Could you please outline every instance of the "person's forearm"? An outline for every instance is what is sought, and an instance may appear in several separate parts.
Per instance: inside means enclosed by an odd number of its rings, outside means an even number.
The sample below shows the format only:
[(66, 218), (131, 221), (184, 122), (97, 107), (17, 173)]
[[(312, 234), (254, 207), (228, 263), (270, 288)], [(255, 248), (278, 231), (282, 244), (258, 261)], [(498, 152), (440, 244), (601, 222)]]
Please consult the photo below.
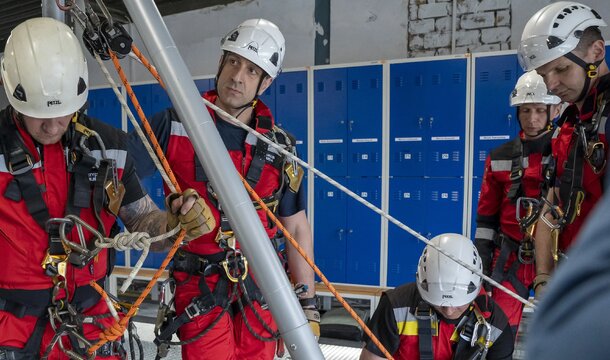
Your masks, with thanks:
[(554, 267), (554, 261), (552, 255), (552, 238), (551, 234), (552, 230), (544, 221), (540, 220), (537, 223), (534, 241), (535, 245), (536, 274), (550, 274)]
[[(300, 295), (305, 298), (315, 296), (314, 272), (312, 268), (291, 243), (287, 239), (286, 246), (287, 256), (289, 260), (289, 267), (292, 278), (295, 283), (300, 283), (308, 286), (307, 294)], [(314, 262), (313, 247), (313, 243), (311, 235), (311, 232), (308, 227), (305, 229), (298, 229), (293, 235), (299, 245), (305, 252), (310, 259)]]

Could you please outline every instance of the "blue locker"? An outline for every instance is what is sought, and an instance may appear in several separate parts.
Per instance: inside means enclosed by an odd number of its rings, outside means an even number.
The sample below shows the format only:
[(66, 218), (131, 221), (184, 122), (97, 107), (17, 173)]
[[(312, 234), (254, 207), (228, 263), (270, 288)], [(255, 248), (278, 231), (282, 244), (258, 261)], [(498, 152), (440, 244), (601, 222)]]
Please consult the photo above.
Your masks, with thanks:
[(307, 80), (307, 71), (299, 71), (297, 72), (286, 72), (281, 74), (276, 81), (276, 112), (274, 113), (277, 124), (296, 137), (298, 157), (307, 162), (307, 131), (308, 125)]
[(481, 193), (482, 177), (472, 178), (472, 200), (471, 198), (472, 203), (471, 230), (471, 237), (474, 241), (474, 239), (476, 228), (476, 222), (478, 202), (480, 198)]
[(122, 111), (121, 106), (113, 90), (108, 88), (96, 89), (90, 90), (88, 99), (89, 105), (87, 112), (88, 115), (105, 122), (121, 130), (122, 119), (121, 116)]
[(151, 84), (151, 104), (149, 109), (150, 113), (147, 118), (153, 117), (152, 116), (157, 113), (173, 106), (168, 94), (164, 88), (159, 84)]
[[(346, 211), (347, 217), (347, 244), (346, 259), (347, 269), (346, 282), (356, 284), (379, 285), (380, 237), (380, 216), (362, 204), (348, 196)], [(349, 178), (348, 183), (348, 188), (361, 197), (377, 207), (381, 207), (381, 179), (376, 177), (369, 178)]]
[(463, 234), (463, 196), (464, 182), (463, 178), (431, 178), (426, 180), (427, 230), (426, 237), (431, 238), (439, 234), (451, 232)]
[(203, 93), (214, 88), (215, 86), (215, 80), (213, 79), (197, 79), (196, 81), (195, 79), (195, 84), (200, 93)]
[[(333, 282), (346, 282), (346, 251), (347, 247), (346, 214), (347, 195), (342, 192), (324, 180), (318, 178), (315, 181), (315, 210), (314, 219), (315, 223), (314, 234), (314, 250), (316, 263), (328, 279)], [(346, 182), (346, 178), (336, 179), (345, 186)]]
[[(407, 226), (421, 234), (428, 232), (425, 228), (426, 209), (425, 194), (425, 183), (423, 178), (404, 178), (390, 178), (390, 196), (389, 211), (392, 216)], [(387, 278), (388, 286), (396, 286), (408, 282), (414, 281), (419, 257), (425, 244), (409, 233), (390, 222), (388, 228), (388, 261)]]
[(519, 129), (515, 109), (510, 107), (509, 98), (518, 78), (522, 73), (516, 54), (483, 57), (475, 57), (475, 99), (474, 122), (474, 157), (473, 176), (479, 177), (483, 175), (485, 159), (490, 150), (500, 145), (516, 135)]
[(347, 68), (338, 68), (336, 69), (328, 69), (316, 70), (314, 74), (314, 107), (316, 168), (330, 176), (347, 176), (347, 134), (346, 130), (347, 108), (347, 91), (346, 87), (347, 73)]
[(425, 64), (421, 62), (408, 62), (410, 63), (390, 64), (390, 176), (425, 176), (425, 144), (427, 132), (424, 122), (426, 111), (426, 104), (427, 98), (424, 78)]
[(347, 101), (348, 155), (349, 160), (348, 167), (349, 176), (381, 176), (382, 122), (382, 65), (372, 65), (372, 66), (354, 67), (348, 68), (347, 73), (348, 94)]
[(462, 176), (464, 171), (465, 132), (466, 114), (466, 89), (467, 79), (466, 75), (467, 65), (466, 59), (450, 59), (452, 60), (431, 61), (427, 62), (427, 68), (425, 72), (425, 86), (426, 96), (430, 98), (425, 103), (427, 108), (424, 119), (424, 124), (428, 129), (427, 147), (426, 176), (437, 177)]

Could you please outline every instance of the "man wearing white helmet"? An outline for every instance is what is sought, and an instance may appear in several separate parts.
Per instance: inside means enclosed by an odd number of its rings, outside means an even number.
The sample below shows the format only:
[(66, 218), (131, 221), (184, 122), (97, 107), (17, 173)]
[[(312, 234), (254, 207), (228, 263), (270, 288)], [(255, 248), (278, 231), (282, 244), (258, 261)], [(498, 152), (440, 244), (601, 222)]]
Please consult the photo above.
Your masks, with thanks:
[[(239, 241), (235, 241), (227, 216), (220, 207), (213, 185), (208, 180), (179, 118), (172, 108), (153, 116), (151, 125), (181, 186), (195, 188), (211, 207), (218, 225), (212, 233), (201, 237), (182, 247), (174, 258), (171, 273), (176, 282), (176, 316), (169, 315), (157, 341), (162, 351), (168, 344), (176, 330), (182, 342), (182, 354), (184, 359), (273, 359), (277, 335), (277, 327), (239, 249)], [(275, 124), (269, 108), (258, 99), (280, 73), (285, 52), (285, 39), (276, 25), (264, 19), (249, 19), (229, 32), (221, 41), (222, 52), (216, 78), (216, 89), (202, 94), (205, 98), (253, 129), (273, 140), (290, 152), (295, 153), (295, 139)], [(312, 259), (313, 245), (310, 227), (306, 217), (304, 193), (300, 186), (303, 170), (274, 149), (239, 127), (231, 124), (225, 116), (208, 109), (237, 169), (280, 220)], [(319, 317), (315, 295), (313, 271), (290, 243), (285, 243), (286, 257), (278, 250), (280, 257), (287, 262), (291, 278), (298, 286), (299, 299), (315, 335), (319, 335)], [(254, 202), (264, 227), (275, 246), (280, 238), (277, 227)], [(138, 175), (147, 176), (152, 175), (150, 160), (142, 157), (138, 162)], [(132, 135), (132, 147), (139, 150), (142, 144)], [(219, 266), (226, 259), (232, 260), (229, 267)], [(232, 281), (238, 274), (244, 280), (238, 284)]]
[[(517, 114), (521, 130), (518, 137), (492, 150), (487, 158), (477, 211), (477, 228), (475, 238), (475, 244), (482, 258), (484, 273), (527, 299), (535, 274), (533, 241), (532, 237), (536, 215), (533, 211), (536, 204), (518, 200), (523, 197), (537, 199), (541, 196), (541, 183), (545, 182), (543, 173), (549, 162), (551, 155), (551, 138), (554, 118), (558, 117), (560, 99), (548, 92), (543, 80), (534, 70), (521, 75), (510, 96), (510, 105), (517, 108)], [(523, 304), (504, 292), (494, 288), (493, 297), (507, 315), (515, 336), (521, 319)], [(517, 221), (517, 205), (521, 219)]]
[[(511, 359), (514, 347), (512, 331), (504, 313), (481, 288), (481, 277), (438, 251), (436, 248), (482, 272), (482, 263), (476, 248), (468, 238), (458, 234), (441, 234), (429, 241), (433, 244), (425, 247), (419, 261), (415, 283), (406, 284), (384, 292), (368, 326), (388, 352), (397, 360), (442, 359)], [(365, 345), (359, 360), (372, 360), (383, 359), (383, 352), (365, 335)]]
[(574, 2), (561, 1), (542, 8), (529, 20), (524, 29), (518, 55), (524, 70), (536, 70), (543, 78), (550, 91), (572, 105), (564, 111), (559, 121), (561, 125), (553, 135), (552, 150), (556, 173), (553, 187), (547, 197), (550, 206), (544, 210), (535, 235), (537, 275), (533, 285), (538, 295), (543, 289), (555, 265), (572, 243), (588, 215), (603, 193), (603, 172), (606, 162), (606, 120), (610, 107), (606, 105), (610, 95), (610, 78), (605, 58), (605, 45), (599, 28), (607, 25), (597, 12), (586, 5)]
[[(80, 111), (88, 96), (88, 76), (87, 63), (77, 38), (68, 26), (52, 18), (34, 18), (21, 23), (10, 33), (0, 65), (3, 85), (10, 105), (0, 112), (0, 192), (2, 199), (0, 209), (0, 253), (4, 256), (0, 271), (0, 359), (37, 359), (44, 356), (55, 359), (86, 357), (88, 348), (97, 341), (103, 329), (112, 325), (114, 321), (105, 302), (89, 283), (96, 282), (103, 287), (107, 275), (112, 271), (114, 250), (95, 248), (96, 235), (85, 228), (74, 226), (76, 220), (98, 231), (100, 236), (111, 237), (117, 229), (116, 220), (120, 218), (127, 229), (156, 235), (166, 232), (167, 222), (182, 223), (182, 216), (162, 213), (144, 192), (135, 173), (133, 161), (126, 149), (127, 137), (124, 133), (86, 115)], [(192, 198), (173, 209), (187, 214), (194, 221), (182, 224), (193, 238), (212, 229), (206, 222), (212, 215), (202, 201)], [(96, 352), (97, 358), (122, 359), (126, 355), (119, 339), (103, 346)]]

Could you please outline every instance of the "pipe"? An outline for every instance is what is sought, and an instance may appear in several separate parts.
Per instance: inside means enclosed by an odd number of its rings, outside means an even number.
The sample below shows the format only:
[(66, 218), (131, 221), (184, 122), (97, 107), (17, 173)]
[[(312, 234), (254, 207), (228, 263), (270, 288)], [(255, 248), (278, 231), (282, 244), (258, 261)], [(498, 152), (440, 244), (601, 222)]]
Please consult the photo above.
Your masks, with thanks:
[[(60, 9), (59, 8), (56, 3), (56, 0), (42, 0), (42, 17), (48, 17), (53, 18), (61, 22), (65, 23), (66, 19), (65, 12)], [(64, 4), (64, 0), (58, 0), (63, 4)]]
[(257, 282), (267, 302), (290, 354), (296, 360), (324, 359), (322, 353), (314, 337), (285, 273), (247, 193), (235, 172), (233, 164), (210, 116), (198, 92), (190, 74), (160, 14), (152, 0), (129, 0), (124, 3), (145, 45), (165, 84), (172, 101), (207, 175), (209, 176), (219, 196), (221, 204), (229, 218), (233, 229), (238, 237), (244, 253), (257, 276)]

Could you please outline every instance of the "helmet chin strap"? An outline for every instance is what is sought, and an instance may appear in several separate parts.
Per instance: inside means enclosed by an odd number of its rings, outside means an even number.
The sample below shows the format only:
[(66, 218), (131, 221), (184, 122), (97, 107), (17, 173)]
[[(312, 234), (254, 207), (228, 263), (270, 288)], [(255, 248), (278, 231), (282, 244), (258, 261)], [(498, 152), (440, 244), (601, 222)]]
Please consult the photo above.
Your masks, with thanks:
[(571, 52), (564, 55), (564, 56), (584, 69), (586, 74), (585, 81), (583, 88), (578, 98), (575, 102), (579, 102), (583, 100), (587, 94), (589, 89), (590, 84), (592, 79), (596, 78), (598, 74), (598, 67), (602, 62), (602, 60), (592, 63), (587, 63), (579, 57), (572, 52)]

